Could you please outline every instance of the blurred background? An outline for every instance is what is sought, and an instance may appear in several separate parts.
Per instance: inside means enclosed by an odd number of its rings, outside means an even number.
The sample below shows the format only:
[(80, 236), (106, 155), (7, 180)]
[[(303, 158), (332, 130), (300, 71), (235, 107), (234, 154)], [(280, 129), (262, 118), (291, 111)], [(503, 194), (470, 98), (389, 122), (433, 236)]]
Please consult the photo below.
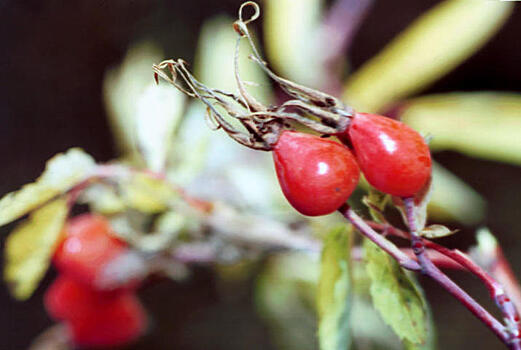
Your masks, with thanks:
[[(0, 106), (0, 194), (7, 193), (32, 180), (41, 173), (45, 161), (53, 155), (74, 146), (82, 147), (98, 161), (107, 161), (117, 155), (103, 97), (103, 81), (108, 70), (121, 63), (131, 45), (144, 40), (151, 40), (164, 51), (164, 59), (182, 57), (188, 62), (194, 62), (199, 35), (203, 24), (212, 17), (225, 14), (234, 19), (241, 1), (107, 0), (46, 1), (38, 0), (1, 0), (0, 5), (0, 40), (4, 53), (0, 58), (1, 93)], [(140, 294), (153, 319), (153, 325), (148, 335), (127, 349), (227, 349), (275, 349), (275, 343), (265, 322), (259, 317), (254, 304), (255, 273), (239, 281), (222, 282), (211, 268), (197, 268), (187, 281), (177, 283), (169, 281), (150, 283)], [(435, 153), (435, 159), (482, 195), (488, 204), (484, 217), (469, 225), (450, 225), (463, 228), (459, 234), (441, 240), (444, 245), (465, 249), (473, 244), (475, 227), (486, 225), (496, 234), (517, 275), (521, 276), (520, 210), (521, 186), (521, 168), (512, 162), (485, 160), (448, 150)], [(521, 92), (521, 11), (518, 5), (504, 26), (484, 47), (454, 70), (422, 91), (422, 95), (458, 91), (498, 91)], [(354, 72), (417, 17), (439, 2), (407, 0), (377, 1), (372, 4), (358, 30), (349, 49), (349, 69)], [(501, 349), (502, 345), (467, 311), (437, 286), (425, 279), (420, 279), (432, 306), (440, 349)], [(42, 294), (53, 275), (51, 271), (34, 296), (26, 302), (17, 302), (10, 297), (4, 283), (0, 287), (0, 349), (25, 349), (37, 335), (52, 324), (43, 308)], [(456, 272), (450, 274), (493, 310), (483, 286), (469, 276)], [(254, 25), (261, 46), (265, 43), (262, 38), (262, 20)], [(13, 225), (0, 228), (2, 241)], [(259, 262), (253, 269), (262, 268)]]

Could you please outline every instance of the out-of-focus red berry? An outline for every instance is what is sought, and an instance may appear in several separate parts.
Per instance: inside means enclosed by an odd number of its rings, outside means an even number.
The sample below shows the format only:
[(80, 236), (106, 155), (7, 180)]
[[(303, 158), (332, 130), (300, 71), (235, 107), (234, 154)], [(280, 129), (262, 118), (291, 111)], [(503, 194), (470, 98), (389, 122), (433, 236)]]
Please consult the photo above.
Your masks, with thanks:
[(104, 308), (106, 304), (109, 304), (121, 293), (113, 291), (109, 292), (101, 292), (93, 289), (71, 278), (60, 274), (47, 290), (44, 296), (44, 305), (49, 315), (56, 320), (61, 320), (78, 319), (83, 317), (94, 309)]
[(146, 314), (140, 302), (134, 294), (130, 293), (123, 293), (101, 307), (92, 308), (90, 312), (85, 313), (83, 317), (70, 319), (66, 323), (69, 329), (72, 340), (76, 345), (92, 347), (102, 347), (117, 346), (129, 343), (135, 340), (139, 337), (144, 334), (148, 326), (148, 322)]
[(108, 220), (101, 216), (85, 214), (69, 220), (65, 227), (65, 237), (56, 251), (53, 258), (54, 263), (59, 271), (77, 280), (78, 281), (96, 288), (98, 280), (102, 278), (103, 269), (110, 262), (128, 250), (124, 243), (111, 235), (111, 229)]

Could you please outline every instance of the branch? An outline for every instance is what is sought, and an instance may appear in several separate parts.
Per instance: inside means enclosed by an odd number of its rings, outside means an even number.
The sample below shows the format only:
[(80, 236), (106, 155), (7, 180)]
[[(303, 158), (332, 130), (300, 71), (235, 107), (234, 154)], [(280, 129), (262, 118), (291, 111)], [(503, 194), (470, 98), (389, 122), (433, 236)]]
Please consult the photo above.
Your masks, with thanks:
[(395, 245), (384, 237), (375, 231), (359, 216), (346, 204), (345, 204), (337, 210), (362, 234), (373, 242), (383, 250), (393, 257), (401, 266), (409, 270), (420, 270), (421, 268), (418, 262), (408, 256)]
[(415, 209), (414, 198), (410, 197), (404, 199), (405, 206), (409, 228), (412, 248), (422, 268), (422, 272), (436, 281), (445, 289), (450, 293), (489, 328), (501, 341), (508, 345), (513, 349), (518, 350), (519, 342), (514, 343), (515, 340), (510, 339), (508, 330), (496, 319), (469, 295), (440, 270), (436, 267), (426, 254), (424, 240), (418, 234), (415, 219)]

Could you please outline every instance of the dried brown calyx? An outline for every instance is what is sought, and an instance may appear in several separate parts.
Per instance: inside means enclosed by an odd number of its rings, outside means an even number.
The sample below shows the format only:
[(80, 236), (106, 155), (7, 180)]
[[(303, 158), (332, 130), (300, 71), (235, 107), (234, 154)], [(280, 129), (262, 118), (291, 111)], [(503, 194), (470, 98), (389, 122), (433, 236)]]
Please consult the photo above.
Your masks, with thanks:
[[(261, 57), (253, 41), (247, 25), (260, 16), (260, 6), (251, 0), (242, 4), (239, 10), (239, 18), (232, 26), (239, 35), (236, 45), (234, 64), (234, 73), (238, 90), (236, 94), (208, 87), (197, 80), (187, 68), (186, 62), (181, 59), (174, 60), (170, 59), (153, 66), (156, 82), (160, 77), (173, 85), (188, 96), (196, 98), (203, 102), (207, 107), (206, 120), (213, 129), (222, 129), (232, 138), (241, 144), (254, 149), (270, 151), (283, 130), (292, 128), (289, 121), (301, 124), (319, 133), (331, 135), (343, 132), (347, 127), (354, 111), (346, 106), (338, 99), (326, 93), (301, 85), (280, 77), (268, 68), (267, 64)], [(245, 89), (245, 83), (240, 77), (238, 68), (239, 44), (242, 39), (247, 39), (253, 53), (248, 57), (254, 62), (284, 91), (292, 98), (278, 106), (266, 106), (261, 103)], [(226, 115), (239, 121), (243, 128), (239, 129), (226, 120), (223, 111)], [(253, 7), (254, 13), (249, 19), (243, 19), (243, 13), (246, 7)]]

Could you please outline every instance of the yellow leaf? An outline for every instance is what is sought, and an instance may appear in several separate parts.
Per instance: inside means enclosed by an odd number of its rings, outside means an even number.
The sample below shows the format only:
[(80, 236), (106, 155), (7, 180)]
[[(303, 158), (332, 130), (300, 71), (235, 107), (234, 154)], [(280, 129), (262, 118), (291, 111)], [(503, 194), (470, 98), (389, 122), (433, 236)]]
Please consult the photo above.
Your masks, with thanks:
[(284, 76), (299, 83), (319, 88), (322, 82), (320, 55), (320, 43), (318, 29), (320, 24), (322, 11), (322, 0), (268, 0), (264, 2), (265, 11), (264, 17), (264, 29), (266, 49), (270, 64)]
[(402, 120), (419, 131), (433, 136), (429, 146), (434, 150), (454, 150), (470, 156), (506, 162), (521, 165), (521, 138), (519, 134), (521, 127), (521, 94), (511, 93), (478, 92), (480, 93), (457, 93), (433, 95), (413, 99), (407, 102), (403, 111)]
[(6, 263), (4, 273), (4, 277), (6, 281), (10, 286), (13, 294), (16, 298), (21, 300), (29, 298), (37, 287), (39, 282), (44, 275), (48, 267), (52, 255), (59, 241), (68, 210), (66, 199), (61, 198), (56, 200), (33, 212), (29, 219), (20, 224), (9, 236), (6, 243)]
[(419, 18), (408, 28), (390, 43), (375, 57), (358, 70), (348, 81), (345, 86), (344, 98), (347, 103), (355, 108), (370, 112), (377, 112), (386, 106), (427, 86), (451, 70), (479, 49), (501, 26), (512, 11), (514, 4), (507, 2), (473, 0), (447, 0), (434, 7)]
[(56, 155), (47, 162), (45, 172), (33, 183), (23, 186), (20, 190), (9, 193), (0, 200), (0, 225), (3, 225), (22, 216), (58, 195), (65, 192), (88, 177), (95, 166), (94, 160), (87, 154), (78, 148), (72, 148), (65, 153)]
[(161, 212), (166, 210), (173, 199), (178, 198), (177, 193), (165, 180), (156, 179), (145, 174), (135, 174), (122, 184), (123, 190), (123, 198), (128, 207), (136, 209), (143, 212), (152, 214)]
[(486, 205), (485, 200), (474, 190), (459, 178), (437, 163), (433, 163), (432, 192), (432, 196), (428, 206), (429, 217), (456, 220), (468, 225), (475, 224), (481, 220), (484, 216)]

